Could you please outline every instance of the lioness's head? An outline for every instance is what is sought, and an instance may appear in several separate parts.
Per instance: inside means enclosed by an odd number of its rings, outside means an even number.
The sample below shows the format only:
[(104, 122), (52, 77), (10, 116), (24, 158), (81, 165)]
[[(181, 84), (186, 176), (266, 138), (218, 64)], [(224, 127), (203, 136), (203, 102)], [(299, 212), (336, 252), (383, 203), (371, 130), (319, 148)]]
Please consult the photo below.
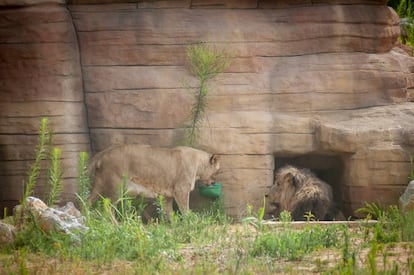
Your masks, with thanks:
[(202, 183), (206, 185), (210, 185), (215, 182), (215, 177), (219, 169), (220, 169), (219, 156), (215, 155), (212, 155), (209, 159), (208, 163), (207, 163), (201, 167), (198, 173), (198, 180), (202, 182)]

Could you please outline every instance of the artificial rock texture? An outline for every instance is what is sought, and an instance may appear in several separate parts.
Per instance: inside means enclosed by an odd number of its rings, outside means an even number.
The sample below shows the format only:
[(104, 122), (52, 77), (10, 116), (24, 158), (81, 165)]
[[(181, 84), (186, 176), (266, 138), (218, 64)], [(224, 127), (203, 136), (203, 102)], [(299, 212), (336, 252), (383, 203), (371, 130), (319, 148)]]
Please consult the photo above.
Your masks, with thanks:
[[(414, 60), (397, 49), (393, 49), (399, 33), (399, 17), (381, 1), (286, 1), (127, 1), (71, 0), (68, 6), (50, 3), (38, 6), (8, 7), (0, 11), (1, 80), (4, 84), (1, 89), (1, 153), (0, 174), (5, 176), (0, 185), (2, 200), (17, 199), (22, 187), (21, 181), (31, 158), (39, 116), (49, 116), (66, 154), (65, 163), (66, 178), (71, 179), (76, 173), (76, 152), (88, 148), (90, 142), (94, 153), (112, 144), (125, 143), (143, 143), (171, 147), (182, 142), (184, 129), (189, 121), (196, 80), (188, 71), (186, 60), (186, 47), (194, 43), (209, 42), (231, 54), (231, 66), (209, 83), (208, 112), (202, 125), (198, 147), (222, 155), (222, 168), (219, 178), (223, 183), (224, 202), (227, 213), (237, 216), (250, 204), (260, 206), (265, 192), (273, 183), (274, 170), (286, 163), (311, 168), (323, 179), (334, 187), (335, 199), (346, 215), (350, 215), (367, 200), (395, 204), (406, 185), (410, 167), (409, 156), (414, 150), (414, 107), (410, 101), (414, 98)], [(74, 186), (69, 183), (68, 198)]]
[[(49, 126), (54, 132), (54, 145), (62, 149), (62, 155), (61, 162), (64, 168), (63, 176), (65, 180), (63, 195), (65, 199), (73, 198), (76, 186), (78, 152), (90, 150), (86, 111), (82, 86), (82, 79), (77, 38), (70, 13), (65, 6), (55, 4), (37, 5), (39, 6), (7, 7), (0, 9), (0, 179), (0, 208), (7, 207), (9, 215), (11, 208), (19, 202), (24, 191), (24, 185), (27, 181), (29, 168), (34, 161), (34, 151), (38, 142), (38, 134), (40, 126), (41, 117), (47, 117), (49, 121)], [(40, 179), (34, 193), (40, 196), (44, 191), (45, 180)], [(39, 177), (45, 178), (47, 173), (43, 170)]]

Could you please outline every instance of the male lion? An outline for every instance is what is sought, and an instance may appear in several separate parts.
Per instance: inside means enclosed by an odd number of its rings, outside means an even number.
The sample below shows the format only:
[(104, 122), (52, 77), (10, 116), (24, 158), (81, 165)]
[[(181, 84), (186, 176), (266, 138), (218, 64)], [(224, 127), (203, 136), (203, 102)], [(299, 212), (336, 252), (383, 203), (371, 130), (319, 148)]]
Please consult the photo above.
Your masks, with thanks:
[(291, 212), (292, 218), (294, 220), (305, 220), (304, 216), (307, 212), (311, 212), (316, 220), (321, 220), (332, 219), (333, 207), (333, 198), (331, 186), (316, 177), (312, 172), (307, 169), (301, 169), (291, 166), (286, 166), (279, 169), (275, 176), (275, 183), (270, 189), (267, 198), (268, 203), (272, 206), (268, 214), (273, 214), (273, 216), (278, 216), (280, 212), (285, 210)]
[(94, 202), (100, 195), (111, 199), (115, 203), (119, 198), (123, 180), (126, 184), (126, 189), (129, 195), (134, 196), (142, 195), (147, 198), (156, 198), (160, 195), (163, 195), (165, 199), (165, 211), (169, 220), (173, 207), (173, 200), (175, 200), (182, 214), (186, 213), (189, 209), (189, 194), (194, 189), (195, 181), (200, 180), (205, 184), (209, 185), (214, 181), (214, 177), (220, 167), (218, 157), (203, 151), (188, 147), (164, 148), (157, 148), (146, 145), (120, 145), (105, 150), (95, 155), (90, 164), (89, 169), (94, 176), (94, 184), (89, 198), (89, 202)]

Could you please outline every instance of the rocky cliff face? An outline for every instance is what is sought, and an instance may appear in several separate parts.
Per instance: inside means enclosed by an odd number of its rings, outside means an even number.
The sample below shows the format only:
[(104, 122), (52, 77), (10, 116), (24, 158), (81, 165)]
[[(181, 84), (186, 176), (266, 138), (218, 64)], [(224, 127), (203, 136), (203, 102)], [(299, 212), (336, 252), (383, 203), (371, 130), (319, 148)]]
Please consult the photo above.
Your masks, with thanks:
[[(20, 200), (24, 189), (24, 182), (27, 178), (28, 171), (34, 159), (34, 151), (36, 146), (41, 117), (49, 117), (49, 127), (54, 129), (54, 143), (62, 149), (62, 162), (64, 169), (65, 187), (62, 193), (66, 199), (73, 198), (77, 166), (78, 151), (89, 150), (89, 140), (82, 84), (82, 79), (77, 38), (69, 11), (64, 6), (49, 4), (40, 6), (4, 7), (0, 10), (0, 142), (0, 206), (3, 213), (3, 207), (12, 207)], [(43, 192), (42, 180), (35, 191), (37, 196)], [(21, 4), (8, 1), (6, 4)]]
[[(182, 141), (184, 128), (188, 123), (193, 100), (191, 88), (197, 83), (186, 68), (186, 47), (193, 43), (208, 42), (229, 52), (232, 57), (231, 67), (209, 83), (209, 106), (206, 120), (202, 126), (198, 147), (221, 154), (223, 163), (220, 179), (224, 183), (225, 206), (229, 214), (239, 215), (248, 203), (259, 206), (268, 187), (272, 185), (274, 170), (287, 163), (310, 168), (334, 187), (336, 201), (348, 216), (366, 200), (394, 203), (405, 188), (410, 167), (409, 156), (413, 152), (414, 108), (410, 102), (414, 81), (414, 60), (393, 48), (399, 33), (398, 16), (381, 1), (285, 1), (139, 1), (135, 3), (115, 3), (104, 5), (77, 5), (99, 3), (95, 0), (73, 0), (68, 7), (57, 5), (2, 9), (0, 22), (1, 44), (4, 63), (0, 74), (7, 88), (2, 90), (2, 138), (13, 142), (1, 142), (5, 155), (1, 173), (21, 175), (29, 155), (27, 146), (14, 137), (28, 139), (36, 128), (36, 118), (50, 114), (57, 132), (67, 133), (61, 143), (75, 151), (88, 145), (86, 136), (89, 128), (91, 144), (94, 152), (116, 143), (143, 143), (166, 146), (175, 145)], [(5, 190), (16, 190), (17, 182), (9, 177), (0, 187)], [(31, 47), (36, 54), (11, 56), (20, 47)], [(51, 54), (37, 55), (40, 48)], [(53, 18), (54, 12), (62, 15), (59, 20)], [(37, 113), (25, 106), (36, 106)], [(69, 172), (76, 166), (68, 162)], [(22, 163), (19, 171), (13, 163)], [(86, 118), (83, 98), (86, 104), (88, 124)], [(7, 76), (14, 70), (15, 78)], [(5, 194), (3, 200), (13, 196)]]

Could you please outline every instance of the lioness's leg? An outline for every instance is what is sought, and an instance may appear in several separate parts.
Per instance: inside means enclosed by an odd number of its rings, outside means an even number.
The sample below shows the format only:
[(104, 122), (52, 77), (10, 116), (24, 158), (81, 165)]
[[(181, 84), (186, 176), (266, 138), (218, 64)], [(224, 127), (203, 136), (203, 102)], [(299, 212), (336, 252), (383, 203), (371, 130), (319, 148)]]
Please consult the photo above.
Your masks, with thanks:
[(102, 191), (101, 189), (102, 189), (103, 184), (104, 184), (100, 178), (101, 177), (95, 177), (95, 179), (93, 185), (92, 190), (88, 198), (88, 203), (91, 205), (98, 200)]
[(97, 199), (98, 198), (98, 194), (93, 190), (89, 196), (87, 200), (87, 203), (90, 205), (92, 205)]
[(185, 192), (181, 193), (176, 193), (175, 195), (175, 199), (180, 211), (181, 211), (181, 215), (182, 213), (183, 215), (187, 213), (189, 209), (189, 192)]
[(164, 198), (164, 206), (163, 206), (165, 211), (166, 217), (169, 222), (171, 222), (172, 215), (173, 209), (173, 198), (166, 198), (168, 197)]

